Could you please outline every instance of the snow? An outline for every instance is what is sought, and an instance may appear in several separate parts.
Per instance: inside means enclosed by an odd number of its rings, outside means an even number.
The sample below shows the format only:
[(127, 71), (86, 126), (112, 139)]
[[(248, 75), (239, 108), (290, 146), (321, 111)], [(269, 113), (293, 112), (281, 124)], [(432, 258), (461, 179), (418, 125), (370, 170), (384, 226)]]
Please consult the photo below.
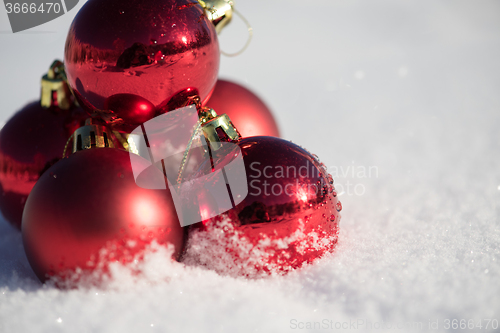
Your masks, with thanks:
[[(332, 250), (337, 242), (337, 235), (333, 233), (322, 232), (307, 230), (304, 219), (299, 219), (297, 229), (288, 236), (277, 238), (274, 233), (276, 229), (271, 225), (270, 232), (263, 228), (257, 231), (264, 236), (255, 241), (251, 239), (256, 232), (249, 234), (243, 229), (236, 228), (230, 218), (226, 217), (220, 220), (216, 219), (204, 225), (204, 230), (192, 229), (186, 242), (186, 249), (181, 262), (190, 266), (204, 266), (224, 276), (257, 278), (271, 275), (276, 276), (283, 275), (293, 270), (296, 265), (300, 267), (306, 266), (310, 255), (315, 260)], [(292, 258), (300, 263), (298, 264), (291, 260), (291, 253), (296, 254)]]
[[(487, 319), (500, 320), (500, 174), (499, 170), (500, 134), (500, 3), (493, 1), (354, 1), (238, 0), (235, 6), (253, 25), (254, 37), (249, 48), (239, 57), (221, 59), (220, 76), (241, 83), (258, 93), (275, 113), (284, 137), (317, 154), (333, 174), (343, 207), (337, 250), (318, 262), (284, 276), (248, 279), (231, 277), (199, 266), (169, 262), (167, 249), (154, 248), (143, 263), (137, 263), (142, 273), (134, 276), (132, 268), (114, 267), (112, 279), (96, 287), (85, 285), (64, 291), (38, 282), (25, 258), (20, 233), (0, 220), (0, 332), (218, 332), (248, 332), (331, 331), (337, 324), (350, 331), (388, 331), (445, 331), (447, 320), (481, 321), (482, 327), (470, 331), (493, 331), (493, 321), (486, 330)], [(54, 58), (62, 58), (65, 35), (76, 9), (60, 18), (25, 33), (11, 34), (5, 11), (0, 11), (1, 122), (39, 94), (39, 79)], [(232, 53), (245, 44), (245, 25), (236, 18), (221, 34), (222, 49)]]

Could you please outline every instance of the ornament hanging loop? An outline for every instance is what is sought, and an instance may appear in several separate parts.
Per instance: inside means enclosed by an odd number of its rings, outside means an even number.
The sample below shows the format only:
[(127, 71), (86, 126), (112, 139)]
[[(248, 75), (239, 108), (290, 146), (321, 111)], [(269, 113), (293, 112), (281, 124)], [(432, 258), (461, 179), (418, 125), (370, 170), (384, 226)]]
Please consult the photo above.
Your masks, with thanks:
[(246, 24), (248, 33), (248, 38), (245, 44), (242, 49), (234, 53), (228, 53), (224, 51), (221, 50), (221, 54), (228, 57), (233, 57), (237, 56), (241, 54), (247, 49), (251, 42), (253, 35), (253, 29), (251, 25), (245, 17), (233, 7), (232, 9), (235, 14), (240, 17), (241, 20)]
[(221, 50), (221, 54), (226, 56), (231, 57), (237, 56), (243, 53), (248, 47), (252, 39), (253, 35), (253, 28), (245, 17), (239, 12), (234, 8), (234, 2), (231, 0), (198, 0), (201, 6), (205, 9), (205, 13), (209, 20), (214, 24), (217, 34), (220, 34), (222, 30), (225, 26), (231, 22), (233, 15), (233, 13), (240, 17), (247, 27), (248, 33), (248, 38), (245, 44), (241, 50), (237, 52), (233, 53), (228, 53)]

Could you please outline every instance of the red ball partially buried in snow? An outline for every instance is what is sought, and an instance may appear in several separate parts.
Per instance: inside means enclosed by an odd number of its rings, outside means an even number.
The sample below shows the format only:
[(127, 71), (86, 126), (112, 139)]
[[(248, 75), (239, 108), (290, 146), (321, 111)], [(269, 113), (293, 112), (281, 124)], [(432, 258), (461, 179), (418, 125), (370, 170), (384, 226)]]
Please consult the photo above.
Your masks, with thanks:
[[(271, 274), (282, 274), (312, 262), (326, 253), (332, 251), (336, 245), (341, 206), (333, 185), (333, 179), (324, 166), (316, 157), (297, 145), (282, 139), (271, 137), (252, 137), (243, 139), (237, 143), (241, 149), (246, 171), (241, 177), (246, 177), (248, 185), (248, 195), (233, 208), (219, 216), (205, 220), (190, 227), (185, 260), (189, 264), (201, 264), (224, 274), (250, 276), (257, 276)], [(221, 154), (221, 161), (214, 157), (213, 183), (218, 182), (217, 177), (222, 177), (220, 170), (223, 166), (225, 174), (236, 177), (232, 163), (226, 163), (228, 157)], [(212, 209), (213, 204), (205, 198), (208, 193), (199, 193), (200, 210)], [(211, 152), (215, 156), (221, 153)], [(227, 186), (231, 188), (231, 181)]]
[[(148, 166), (147, 161), (136, 155), (130, 156), (126, 151), (110, 148), (96, 148), (88, 150), (79, 151), (58, 162), (42, 175), (28, 198), (23, 216), (22, 230), (23, 242), (29, 263), (39, 279), (43, 281), (52, 276), (64, 279), (71, 278), (80, 269), (85, 272), (93, 272), (99, 268), (105, 269), (109, 263), (118, 262), (126, 263), (131, 261), (153, 241), (162, 244), (171, 243), (175, 247), (174, 258), (178, 257), (183, 246), (184, 232), (180, 225), (169, 190), (152, 190), (141, 188), (136, 184), (131, 166), (131, 157), (137, 165)], [(163, 174), (159, 171), (150, 178), (154, 181), (164, 182)]]

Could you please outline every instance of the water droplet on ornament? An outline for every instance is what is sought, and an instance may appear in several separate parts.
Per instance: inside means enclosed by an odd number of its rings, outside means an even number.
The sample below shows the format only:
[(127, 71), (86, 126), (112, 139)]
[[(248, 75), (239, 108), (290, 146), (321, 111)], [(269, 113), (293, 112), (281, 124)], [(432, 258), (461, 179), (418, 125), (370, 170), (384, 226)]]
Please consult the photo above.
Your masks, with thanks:
[(121, 11), (120, 9), (119, 14), (124, 14), (126, 12), (122, 10)]
[(322, 217), (325, 218), (326, 218), (326, 214), (322, 214)]
[(312, 157), (315, 159), (313, 160), (319, 161), (319, 157), (315, 154), (312, 154)]
[(152, 45), (157, 44), (157, 40), (155, 39), (150, 39), (150, 44)]
[(330, 221), (332, 222), (335, 221), (335, 216), (333, 213), (330, 217)]
[(330, 184), (333, 185), (334, 181), (334, 180), (331, 174), (328, 174), (327, 178)]
[(164, 56), (162, 52), (160, 51), (159, 51), (155, 54), (154, 55), (154, 59), (155, 63), (164, 59)]
[(332, 192), (333, 197), (337, 197), (337, 192), (335, 191)]
[(176, 27), (176, 26), (175, 22), (173, 25), (172, 23), (172, 28)]
[(339, 213), (342, 209), (342, 205), (340, 201), (338, 201), (336, 205), (336, 208)]

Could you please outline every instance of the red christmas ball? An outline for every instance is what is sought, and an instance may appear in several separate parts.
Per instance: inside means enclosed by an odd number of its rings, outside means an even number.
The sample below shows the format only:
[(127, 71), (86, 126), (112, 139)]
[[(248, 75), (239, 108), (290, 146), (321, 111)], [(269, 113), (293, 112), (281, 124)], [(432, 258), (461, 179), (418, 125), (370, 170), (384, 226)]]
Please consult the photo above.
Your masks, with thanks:
[(22, 215), (26, 200), (31, 190), (43, 172), (56, 162), (62, 158), (64, 148), (68, 139), (75, 130), (83, 124), (87, 115), (82, 109), (73, 107), (69, 110), (62, 110), (55, 106), (46, 109), (41, 106), (40, 100), (27, 105), (15, 114), (3, 127), (0, 132), (0, 210), (7, 221), (17, 228), (21, 228)]
[[(33, 189), (27, 201), (23, 216), (22, 233), (24, 246), (29, 263), (40, 280), (44, 281), (52, 275), (67, 280), (79, 268), (85, 271), (93, 271), (115, 261), (129, 262), (154, 240), (160, 244), (171, 243), (175, 249), (173, 257), (177, 258), (183, 246), (184, 232), (180, 225), (170, 193), (166, 190), (149, 190), (139, 187), (135, 182), (131, 164), (131, 158), (136, 165), (149, 162), (136, 155), (130, 157), (128, 152), (112, 148), (97, 148), (77, 152), (60, 161), (44, 173)], [(163, 181), (163, 175), (159, 170), (149, 168), (157, 173), (149, 174), (150, 181)]]
[(145, 99), (139, 96), (130, 94), (116, 94), (106, 99), (104, 107), (105, 110), (110, 110), (119, 115), (125, 122), (114, 128), (127, 132), (129, 132), (136, 128), (138, 124), (143, 123), (155, 117), (156, 111), (155, 106)]
[[(337, 239), (341, 205), (334, 188), (332, 176), (328, 174), (324, 165), (318, 161), (317, 157), (293, 143), (274, 137), (251, 137), (243, 139), (237, 143), (241, 150), (246, 171), (246, 178), (248, 185), (248, 195), (237, 205), (222, 215), (206, 220), (190, 228), (185, 260), (189, 263), (201, 264), (223, 273), (249, 276), (284, 273), (311, 262), (334, 249)], [(214, 159), (213, 182), (219, 181), (214, 177), (222, 177), (220, 168), (224, 167), (226, 174), (234, 178), (235, 172), (227, 161), (230, 156), (224, 152), (217, 152)], [(215, 207), (207, 193), (199, 193), (200, 214)], [(231, 180), (228, 185), (231, 189)]]
[(212, 108), (219, 114), (227, 114), (235, 126), (243, 137), (258, 136), (272, 136), (279, 137), (280, 135), (277, 124), (271, 112), (262, 100), (252, 92), (245, 87), (229, 81), (219, 79), (210, 98), (206, 103), (207, 106)]
[[(71, 26), (67, 37), (65, 51), (65, 64), (68, 81), (81, 105), (90, 111), (105, 108), (108, 99), (113, 99), (116, 94), (128, 94), (130, 99), (138, 97), (150, 102), (160, 113), (179, 106), (184, 101), (178, 101), (180, 95), (199, 95), (203, 101), (208, 97), (216, 82), (220, 57), (217, 35), (213, 23), (206, 17), (203, 7), (195, 0), (90, 0), (80, 9)], [(138, 124), (151, 116), (150, 108), (138, 108), (131, 112), (118, 109), (114, 111), (127, 122)]]

